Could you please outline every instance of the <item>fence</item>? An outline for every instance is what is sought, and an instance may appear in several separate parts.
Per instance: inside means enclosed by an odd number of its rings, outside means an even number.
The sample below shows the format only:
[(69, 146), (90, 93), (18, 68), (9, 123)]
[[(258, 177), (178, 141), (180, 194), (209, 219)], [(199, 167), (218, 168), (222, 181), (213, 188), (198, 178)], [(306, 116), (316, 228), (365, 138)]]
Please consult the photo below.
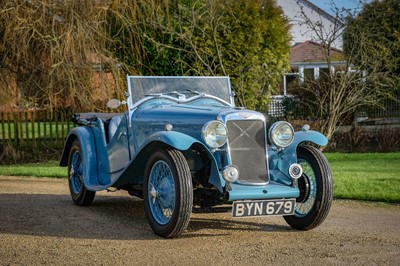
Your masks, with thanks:
[[(300, 100), (292, 96), (275, 95), (277, 96), (271, 96), (270, 99), (268, 114), (273, 117), (283, 117), (288, 115), (297, 118), (304, 118), (312, 116), (311, 112), (306, 105), (302, 104)], [(379, 106), (364, 106), (358, 109), (355, 113), (355, 115), (363, 114), (365, 116), (372, 118), (400, 117), (400, 98), (399, 96), (395, 99), (385, 98), (380, 101)]]
[(400, 97), (397, 97), (397, 99), (393, 99), (385, 98), (387, 99), (382, 99), (380, 103), (380, 106), (367, 106), (360, 109), (360, 112), (364, 112), (368, 117), (373, 118), (394, 117), (400, 117)]
[(271, 117), (288, 119), (288, 117), (299, 118), (303, 119), (306, 118), (310, 118), (312, 115), (311, 111), (308, 106), (303, 104), (299, 99), (294, 96), (275, 95), (270, 97), (270, 101), (269, 106), (268, 113)]
[(74, 127), (74, 123), (70, 121), (70, 117), (71, 113), (66, 111), (53, 111), (53, 112), (46, 110), (31, 110), (27, 111), (0, 112), (0, 143), (5, 144), (9, 144), (18, 149), (24, 146), (30, 146), (34, 148), (45, 146), (57, 148), (63, 147), (64, 141), (70, 129)]
[(285, 96), (281, 95), (275, 95), (270, 97), (270, 102), (268, 108), (268, 114), (273, 117), (283, 117), (285, 114), (285, 107), (283, 104), (283, 102), (285, 98)]

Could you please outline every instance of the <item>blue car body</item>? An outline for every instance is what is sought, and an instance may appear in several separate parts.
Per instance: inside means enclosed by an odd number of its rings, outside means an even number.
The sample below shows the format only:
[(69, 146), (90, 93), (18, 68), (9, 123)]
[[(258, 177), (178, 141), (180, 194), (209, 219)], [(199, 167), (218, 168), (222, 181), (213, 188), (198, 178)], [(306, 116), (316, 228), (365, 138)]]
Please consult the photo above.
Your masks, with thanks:
[[(75, 140), (79, 140), (83, 162), (83, 186), (90, 191), (100, 191), (111, 187), (128, 190), (132, 195), (142, 196), (145, 168), (150, 156), (158, 150), (169, 148), (179, 150), (187, 160), (193, 179), (193, 190), (211, 191), (218, 196), (209, 202), (209, 193), (194, 193), (194, 204), (209, 206), (240, 200), (258, 200), (288, 198), (299, 198), (300, 192), (295, 180), (289, 173), (290, 167), (297, 163), (297, 148), (304, 143), (313, 143), (320, 146), (328, 145), (327, 139), (321, 134), (315, 131), (305, 129), (294, 133), (293, 139), (288, 147), (278, 147), (271, 142), (268, 132), (271, 123), (262, 113), (235, 107), (228, 77), (179, 78), (185, 81), (189, 80), (190, 87), (184, 87), (185, 83), (172, 86), (174, 91), (158, 92), (155, 88), (167, 78), (167, 83), (176, 80), (171, 77), (133, 77), (128, 77), (129, 92), (127, 112), (119, 114), (104, 114), (96, 113), (82, 114), (74, 119), (80, 125), (69, 132), (60, 164), (62, 166), (68, 166), (69, 153)], [(228, 139), (222, 147), (209, 147), (204, 138), (204, 126), (211, 121), (219, 121), (227, 127)], [(239, 170), (239, 179), (232, 182), (226, 180), (223, 175), (224, 168), (234, 164)], [(147, 85), (154, 90), (147, 93), (139, 92), (147, 83), (154, 81), (154, 85)], [(192, 90), (194, 84), (204, 80), (211, 83)], [(212, 90), (216, 87), (214, 80), (226, 90), (218, 91), (216, 97)], [(177, 86), (181, 91), (175, 91)], [(203, 91), (206, 86), (208, 91)]]

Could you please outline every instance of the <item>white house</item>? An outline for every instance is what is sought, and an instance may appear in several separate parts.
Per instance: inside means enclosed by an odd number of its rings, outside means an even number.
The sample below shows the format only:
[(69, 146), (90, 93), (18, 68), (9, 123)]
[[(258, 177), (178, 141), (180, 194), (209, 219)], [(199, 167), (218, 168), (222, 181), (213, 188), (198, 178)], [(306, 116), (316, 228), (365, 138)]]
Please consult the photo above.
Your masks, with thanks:
[[(336, 24), (341, 22), (331, 15), (314, 4), (309, 1), (305, 0), (277, 0), (277, 4), (281, 7), (285, 15), (289, 20), (292, 26), (291, 31), (292, 39), (293, 43), (301, 43), (307, 41), (311, 41), (319, 43), (321, 38), (317, 35), (315, 31), (312, 31), (306, 23), (304, 15), (302, 13), (315, 25), (321, 25), (321, 30), (322, 38), (325, 38), (333, 32), (337, 26)], [(338, 36), (338, 37), (333, 43), (333, 47), (341, 50), (343, 46), (342, 36)]]
[[(343, 43), (341, 31), (337, 29), (343, 29), (343, 23), (328, 13), (307, 0), (277, 0), (277, 4), (281, 7), (285, 15), (291, 23), (292, 46), (290, 58), (290, 62), (291, 70), (284, 77), (281, 90), (281, 94), (286, 95), (287, 91), (287, 85), (293, 80), (297, 78), (302, 82), (306, 78), (311, 78), (318, 79), (323, 72), (334, 72), (336, 67), (345, 66), (346, 62), (341, 60)], [(334, 40), (331, 44), (331, 64), (329, 69), (323, 46), (320, 40), (327, 40), (333, 34), (337, 34)], [(312, 29), (309, 25), (314, 25), (317, 29)]]

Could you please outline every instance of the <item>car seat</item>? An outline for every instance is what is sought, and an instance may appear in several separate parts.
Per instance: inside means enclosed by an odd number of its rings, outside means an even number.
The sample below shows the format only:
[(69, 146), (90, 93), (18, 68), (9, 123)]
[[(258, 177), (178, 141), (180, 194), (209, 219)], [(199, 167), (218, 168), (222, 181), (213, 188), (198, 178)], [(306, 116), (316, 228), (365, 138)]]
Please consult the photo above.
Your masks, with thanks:
[(113, 137), (118, 128), (118, 127), (122, 120), (123, 116), (124, 115), (118, 115), (113, 117), (112, 117), (109, 123), (108, 130), (108, 139), (110, 142)]

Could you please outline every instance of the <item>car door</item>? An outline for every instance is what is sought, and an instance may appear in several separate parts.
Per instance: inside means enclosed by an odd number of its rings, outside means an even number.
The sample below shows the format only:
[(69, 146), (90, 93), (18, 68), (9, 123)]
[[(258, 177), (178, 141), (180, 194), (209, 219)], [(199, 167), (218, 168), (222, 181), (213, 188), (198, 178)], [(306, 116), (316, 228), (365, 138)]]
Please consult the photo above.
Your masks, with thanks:
[(113, 174), (121, 171), (126, 167), (130, 160), (129, 146), (128, 133), (128, 129), (126, 121), (126, 115), (122, 115), (118, 117), (117, 116), (112, 118), (109, 125), (109, 141), (107, 146), (108, 150), (109, 163), (110, 167), (110, 173)]

